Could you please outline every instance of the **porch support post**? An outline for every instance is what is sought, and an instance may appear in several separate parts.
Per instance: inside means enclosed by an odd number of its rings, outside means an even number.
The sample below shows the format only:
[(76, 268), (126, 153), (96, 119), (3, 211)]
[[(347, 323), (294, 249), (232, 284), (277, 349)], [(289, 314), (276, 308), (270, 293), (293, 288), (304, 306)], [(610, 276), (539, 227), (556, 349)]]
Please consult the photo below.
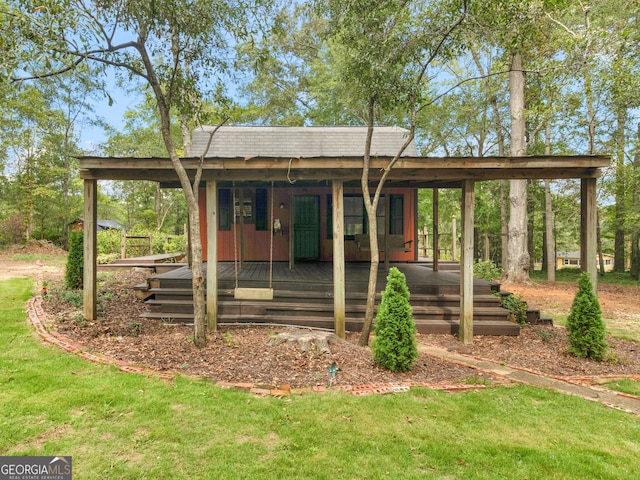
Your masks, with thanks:
[(294, 270), (295, 264), (295, 201), (295, 197), (293, 193), (289, 193), (289, 242), (288, 246), (289, 264), (289, 269), (290, 271)]
[(452, 218), (452, 243), (451, 241), (452, 249), (452, 261), (456, 262), (457, 258), (457, 229), (456, 218), (454, 215)]
[(239, 187), (239, 230), (238, 234), (239, 246), (239, 266), (241, 270), (243, 268), (244, 256), (244, 189)]
[(97, 265), (97, 180), (92, 180), (86, 179), (84, 182), (84, 217), (83, 248), (83, 315), (85, 320), (90, 321), (96, 321), (97, 299), (97, 274), (96, 276)]
[(385, 196), (385, 205), (384, 203), (385, 210), (384, 233), (384, 240), (385, 248), (384, 246), (385, 264), (385, 269), (388, 273), (390, 266), (390, 250), (389, 241), (390, 219), (390, 214), (391, 206), (390, 208), (391, 200), (390, 195), (388, 192)]
[(439, 192), (438, 188), (433, 188), (432, 212), (433, 220), (433, 271), (436, 272), (439, 270), (439, 252), (440, 248), (439, 235)]
[(344, 206), (343, 197), (344, 195), (343, 180), (332, 180), (332, 187), (333, 209), (332, 211), (333, 241), (333, 273), (334, 295), (334, 312), (335, 332), (337, 336), (344, 339), (346, 326), (345, 289), (345, 265), (344, 242)]
[(583, 178), (581, 181), (581, 231), (582, 235), (581, 242), (581, 269), (589, 274), (595, 292), (597, 293), (597, 284), (598, 280), (597, 271), (597, 213), (596, 190), (596, 178)]
[(217, 265), (218, 255), (218, 244), (217, 240), (218, 226), (218, 195), (217, 184), (216, 180), (206, 181), (206, 200), (207, 238), (207, 256), (206, 279), (206, 299), (207, 327), (209, 331), (217, 331), (218, 293)]
[(462, 234), (460, 289), (461, 294), (460, 303), (460, 317), (459, 340), (466, 344), (471, 344), (473, 341), (473, 266), (474, 244), (474, 180), (463, 180), (462, 185)]

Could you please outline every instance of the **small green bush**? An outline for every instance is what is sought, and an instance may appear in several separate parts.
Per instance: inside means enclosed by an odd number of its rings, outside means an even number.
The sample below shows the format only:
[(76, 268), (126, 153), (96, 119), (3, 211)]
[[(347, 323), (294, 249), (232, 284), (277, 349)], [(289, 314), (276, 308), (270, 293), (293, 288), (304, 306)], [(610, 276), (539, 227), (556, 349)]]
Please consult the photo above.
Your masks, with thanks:
[(121, 253), (122, 235), (122, 230), (104, 230), (97, 232), (97, 254), (99, 257), (105, 255), (112, 255), (119, 259)]
[(67, 289), (74, 290), (81, 289), (83, 286), (83, 232), (81, 231), (71, 233), (70, 246), (67, 261), (65, 275), (65, 285)]
[(97, 257), (97, 264), (101, 265), (110, 264), (114, 263), (114, 262), (120, 258), (120, 254), (118, 253), (119, 254), (112, 253), (114, 254), (98, 254)]
[(183, 253), (187, 251), (187, 240), (185, 235), (174, 235), (159, 233), (154, 233), (152, 237), (152, 246), (154, 254), (171, 253)]
[(78, 309), (82, 307), (83, 303), (83, 296), (81, 292), (77, 290), (63, 290), (60, 292), (60, 296), (63, 301), (73, 306)]
[(503, 307), (510, 311), (511, 316), (514, 321), (520, 325), (525, 325), (527, 320), (527, 316), (528, 306), (527, 302), (520, 296), (516, 296), (512, 294), (508, 294), (510, 295), (501, 298), (501, 303)]
[(583, 273), (580, 277), (578, 284), (578, 290), (574, 298), (567, 322), (567, 330), (570, 344), (569, 349), (574, 355), (584, 358), (589, 358), (599, 361), (604, 360), (608, 347), (606, 340), (606, 328), (602, 316), (598, 299), (593, 290), (593, 286), (588, 273)]
[(188, 248), (187, 241), (187, 237), (184, 235), (167, 235), (166, 240), (163, 246), (164, 253), (186, 253)]
[(382, 299), (377, 314), (375, 326), (375, 336), (372, 342), (372, 351), (375, 363), (381, 367), (396, 372), (410, 370), (417, 358), (416, 328), (412, 316), (412, 309), (408, 299), (410, 295), (406, 283), (405, 275), (393, 266), (389, 271), (386, 287), (382, 294)]
[[(174, 235), (157, 232), (150, 233), (139, 225), (128, 232), (129, 235), (151, 236), (151, 246), (154, 254), (171, 253), (183, 253), (187, 251), (187, 240), (185, 235)], [(117, 230), (104, 230), (97, 233), (97, 251), (99, 264), (112, 263), (121, 256), (122, 236), (123, 231)], [(129, 243), (127, 255), (148, 255), (148, 249), (144, 242)]]
[(489, 281), (494, 281), (498, 279), (502, 276), (502, 269), (497, 266), (494, 262), (490, 260), (484, 261), (479, 261), (475, 263), (473, 267), (474, 271), (474, 277), (483, 279)]

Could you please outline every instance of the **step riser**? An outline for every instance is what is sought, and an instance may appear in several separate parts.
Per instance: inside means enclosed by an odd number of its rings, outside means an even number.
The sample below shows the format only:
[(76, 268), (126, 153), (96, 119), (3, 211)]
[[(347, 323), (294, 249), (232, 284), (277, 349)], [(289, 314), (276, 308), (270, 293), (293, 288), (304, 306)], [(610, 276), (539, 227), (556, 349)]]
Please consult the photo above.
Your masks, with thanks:
[[(333, 321), (334, 315), (333, 310), (329, 309), (323, 310), (295, 310), (269, 309), (253, 305), (232, 305), (219, 308), (218, 315), (238, 319), (245, 317), (258, 317), (267, 318), (271, 316), (290, 319), (316, 317), (326, 318)], [(423, 312), (414, 309), (413, 316), (415, 322), (441, 320), (458, 321), (460, 317), (459, 310)], [(170, 310), (165, 310), (152, 308), (151, 312), (156, 318), (181, 317), (188, 317), (189, 321), (193, 321), (193, 309), (183, 308), (174, 308)], [(508, 312), (474, 312), (474, 321), (485, 321), (490, 320), (503, 321), (508, 320)], [(364, 318), (364, 309), (346, 308), (346, 315), (358, 318)]]
[[(334, 326), (333, 286), (330, 281), (312, 283), (273, 282), (274, 296), (273, 301), (234, 300), (235, 281), (224, 280), (218, 283), (218, 323), (267, 323), (308, 326), (333, 330)], [(413, 308), (413, 317), (419, 333), (434, 333), (455, 334), (458, 330), (460, 314), (460, 288), (458, 284), (435, 285), (413, 285), (410, 302)], [(191, 280), (183, 279), (156, 279), (147, 301), (151, 311), (142, 316), (177, 323), (193, 323), (193, 301)], [(474, 289), (474, 335), (518, 335), (519, 326), (509, 321), (509, 312), (500, 307), (500, 298), (492, 293), (493, 285), (477, 285)], [(349, 283), (345, 286), (346, 308), (346, 328), (350, 331), (361, 331), (366, 306), (367, 286), (365, 282)], [(242, 287), (268, 288), (267, 282), (254, 283), (241, 282)], [(383, 289), (386, 282), (378, 281), (379, 292)], [(380, 292), (376, 296), (376, 305), (380, 304), (381, 296)]]
[[(429, 295), (458, 295), (460, 290), (459, 285), (413, 285), (410, 291), (412, 295), (420, 294)], [(331, 283), (323, 284), (315, 284), (300, 284), (296, 285), (298, 293), (303, 292), (308, 292), (311, 294), (316, 294), (333, 295), (333, 286)], [(190, 290), (192, 286), (191, 281), (187, 281), (178, 279), (161, 279), (159, 282), (159, 288), (164, 289), (169, 288)], [(350, 293), (367, 294), (368, 285), (363, 283), (353, 284), (349, 282), (346, 287), (346, 291)], [(279, 282), (275, 282), (272, 286), (274, 290), (287, 290), (291, 288), (291, 283)], [(233, 290), (235, 287), (234, 283), (226, 281), (220, 282), (218, 286), (219, 290)], [(268, 282), (253, 282), (253, 283), (239, 286), (255, 288), (269, 288)], [(478, 286), (474, 288), (474, 294), (478, 295), (487, 294), (488, 286)], [(378, 294), (384, 289), (384, 283), (378, 282), (377, 288)]]
[[(461, 305), (459, 299), (455, 300), (416, 300), (412, 299), (410, 303), (414, 308), (423, 306), (430, 307), (453, 308), (457, 308)], [(296, 304), (312, 304), (325, 303), (328, 305), (333, 305), (333, 298), (307, 298), (299, 300), (288, 299), (274, 296), (273, 302), (280, 302), (292, 305)], [(185, 296), (155, 295), (155, 299), (157, 303), (184, 302), (192, 303), (192, 298)], [(500, 307), (499, 301), (485, 300), (474, 301), (474, 307)], [(359, 305), (363, 306), (367, 304), (364, 299), (352, 299), (346, 298), (347, 305)], [(233, 297), (222, 295), (217, 298), (219, 302), (233, 301)], [(149, 303), (154, 303), (152, 298)], [(378, 298), (377, 303), (380, 303)]]
[[(234, 316), (229, 317), (220, 315), (218, 319), (219, 324), (230, 323), (234, 324), (251, 323), (258, 323), (282, 325), (295, 325), (333, 330), (334, 326), (333, 318), (308, 318), (301, 320), (294, 317), (287, 317), (269, 316), (258, 318), (247, 317), (239, 319)], [(519, 334), (519, 326), (498, 320), (488, 320), (482, 321), (474, 319), (474, 335), (511, 335), (515, 336)], [(457, 321), (445, 320), (432, 320), (426, 321), (416, 320), (416, 328), (419, 334), (457, 334), (459, 330), (459, 325)], [(346, 318), (346, 331), (359, 332), (362, 328), (362, 321)], [(180, 318), (172, 318), (168, 316), (158, 319), (172, 323), (192, 323), (192, 319)]]
[[(264, 313), (275, 312), (285, 315), (298, 315), (310, 312), (326, 312), (333, 314), (333, 303), (320, 304), (304, 303), (294, 304), (290, 303), (264, 302), (220, 301), (218, 305), (219, 312), (240, 312), (250, 308)], [(193, 313), (193, 304), (188, 301), (164, 301), (148, 300), (147, 303), (153, 312)], [(412, 304), (413, 315), (443, 312), (459, 314), (460, 308), (459, 304), (454, 304), (450, 306), (432, 305), (434, 304), (424, 305)], [(496, 305), (474, 305), (474, 314), (478, 316), (503, 313), (507, 315), (507, 311)], [(345, 307), (347, 312), (365, 312), (366, 304), (358, 304), (348, 303)]]

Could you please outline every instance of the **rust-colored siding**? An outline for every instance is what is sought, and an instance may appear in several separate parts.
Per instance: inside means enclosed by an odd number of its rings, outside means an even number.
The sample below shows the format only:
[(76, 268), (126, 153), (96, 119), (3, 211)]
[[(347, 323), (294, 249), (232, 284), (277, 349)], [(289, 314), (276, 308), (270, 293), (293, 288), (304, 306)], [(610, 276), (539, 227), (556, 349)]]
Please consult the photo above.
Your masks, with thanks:
[[(273, 261), (289, 261), (290, 213), (292, 200), (291, 195), (318, 195), (320, 202), (320, 261), (331, 261), (333, 252), (332, 238), (328, 238), (328, 196), (332, 194), (329, 187), (292, 189), (275, 188), (273, 192), (274, 198), (274, 218), (279, 219), (282, 230), (273, 234)], [(384, 194), (403, 195), (403, 227), (405, 240), (413, 240), (411, 252), (390, 252), (390, 261), (413, 261), (415, 257), (416, 240), (414, 237), (416, 228), (415, 189), (385, 189)], [(244, 224), (243, 239), (244, 261), (269, 261), (270, 230), (257, 231), (255, 223)], [(218, 230), (218, 261), (233, 261), (234, 257), (238, 259), (240, 252), (240, 227), (238, 223), (234, 242), (233, 224), (230, 230)], [(203, 188), (199, 195), (200, 217), (204, 260), (208, 258), (207, 243), (207, 213), (205, 192)], [(350, 261), (368, 261), (370, 257), (369, 252), (358, 250), (354, 240), (345, 240), (345, 260)], [(360, 188), (345, 188), (344, 195), (360, 195)], [(272, 190), (268, 188), (267, 216), (270, 208)], [(384, 262), (384, 253), (381, 252), (380, 260)], [(237, 250), (234, 254), (234, 243)]]

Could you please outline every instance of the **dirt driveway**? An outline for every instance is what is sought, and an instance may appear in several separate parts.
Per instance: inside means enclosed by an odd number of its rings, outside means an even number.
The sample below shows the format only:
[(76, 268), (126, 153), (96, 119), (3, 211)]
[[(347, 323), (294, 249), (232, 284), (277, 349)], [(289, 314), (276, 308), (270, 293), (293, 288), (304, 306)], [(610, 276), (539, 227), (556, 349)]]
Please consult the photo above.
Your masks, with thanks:
[[(35, 242), (28, 246), (14, 246), (4, 251), (0, 252), (0, 280), (7, 280), (13, 278), (27, 277), (35, 279), (33, 281), (44, 280), (51, 281), (62, 278), (64, 274), (64, 258), (66, 252), (50, 243), (46, 242)], [(30, 260), (30, 258), (39, 258), (39, 260)]]
[[(617, 328), (625, 330), (640, 330), (640, 286), (607, 284), (601, 283), (598, 286), (598, 297), (604, 318), (609, 328)], [(540, 309), (545, 316), (566, 316), (569, 312), (578, 286), (573, 283), (559, 283), (554, 286), (533, 283), (529, 285), (515, 285), (503, 286), (504, 289), (522, 297), (526, 300), (530, 307)]]

